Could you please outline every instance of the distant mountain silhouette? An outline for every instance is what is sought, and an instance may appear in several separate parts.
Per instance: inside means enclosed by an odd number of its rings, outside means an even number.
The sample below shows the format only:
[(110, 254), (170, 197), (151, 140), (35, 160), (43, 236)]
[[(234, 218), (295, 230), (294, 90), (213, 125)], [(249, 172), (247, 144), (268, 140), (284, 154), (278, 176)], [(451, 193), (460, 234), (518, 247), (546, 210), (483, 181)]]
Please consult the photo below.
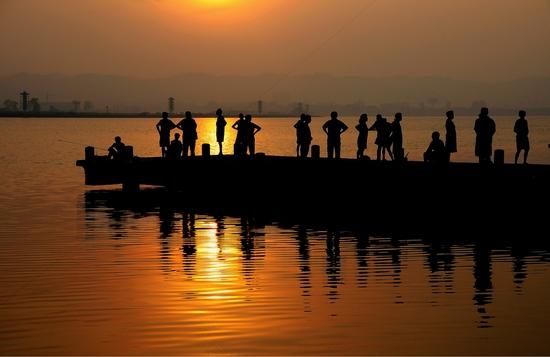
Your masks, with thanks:
[(485, 104), (492, 107), (516, 109), (521, 108), (550, 108), (550, 78), (535, 77), (503, 82), (483, 82), (436, 77), (387, 77), (373, 78), (319, 74), (291, 76), (273, 90), (267, 90), (283, 77), (273, 74), (242, 76), (220, 76), (205, 74), (188, 74), (170, 77), (148, 79), (144, 78), (89, 74), (71, 76), (54, 74), (45, 75), (33, 74), (18, 74), (0, 77), (0, 108), (5, 99), (18, 100), (18, 94), (23, 90), (29, 91), (33, 97), (39, 97), (43, 110), (47, 110), (49, 103), (65, 103), (77, 100), (93, 102), (96, 110), (103, 111), (108, 104), (111, 111), (128, 111), (137, 112), (166, 110), (168, 97), (176, 97), (176, 112), (192, 109), (197, 112), (211, 111), (220, 106), (228, 109), (255, 110), (257, 100), (264, 99), (267, 112), (288, 111), (293, 105), (300, 109), (310, 104), (313, 112), (323, 113), (332, 110), (339, 110), (345, 115), (367, 112), (370, 106), (375, 105), (382, 111), (392, 111), (396, 108), (406, 113), (412, 108), (427, 110), (451, 107), (473, 108), (477, 110)]

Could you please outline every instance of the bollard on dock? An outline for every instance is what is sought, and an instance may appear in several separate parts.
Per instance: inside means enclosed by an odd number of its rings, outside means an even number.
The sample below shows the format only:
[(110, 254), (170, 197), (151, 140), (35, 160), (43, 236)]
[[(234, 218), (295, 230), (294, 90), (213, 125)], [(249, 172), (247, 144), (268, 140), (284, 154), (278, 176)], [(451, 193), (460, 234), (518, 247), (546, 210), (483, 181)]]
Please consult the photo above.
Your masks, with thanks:
[(494, 164), (500, 166), (504, 165), (505, 158), (505, 154), (504, 150), (500, 149), (496, 149), (494, 153)]
[(95, 148), (93, 147), (86, 147), (85, 150), (85, 160), (88, 161), (93, 160), (95, 156)]
[(313, 145), (311, 148), (311, 152), (312, 158), (316, 159), (320, 159), (321, 155), (321, 149), (319, 145)]
[(211, 155), (211, 151), (210, 144), (203, 144), (202, 147), (202, 156), (205, 157), (210, 157)]
[(134, 150), (133, 146), (126, 146), (125, 149), (126, 150), (125, 153), (124, 159), (128, 160), (132, 160), (134, 157)]

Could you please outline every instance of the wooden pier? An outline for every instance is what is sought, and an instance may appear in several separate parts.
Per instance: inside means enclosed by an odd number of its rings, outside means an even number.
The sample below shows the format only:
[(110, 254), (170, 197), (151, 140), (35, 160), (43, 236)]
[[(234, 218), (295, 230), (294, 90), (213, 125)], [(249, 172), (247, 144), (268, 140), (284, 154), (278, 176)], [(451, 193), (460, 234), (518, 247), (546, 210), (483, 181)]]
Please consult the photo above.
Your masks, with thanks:
[(550, 165), (512, 165), (500, 163), (487, 166), (471, 163), (452, 163), (442, 166), (435, 166), (422, 162), (380, 162), (364, 160), (278, 157), (259, 154), (254, 157), (210, 156), (208, 149), (203, 156), (173, 160), (161, 158), (141, 158), (130, 155), (124, 160), (110, 160), (106, 157), (94, 155), (93, 148), (86, 148), (86, 160), (77, 161), (77, 165), (84, 168), (86, 185), (96, 186), (109, 185), (122, 185), (125, 192), (135, 192), (145, 185), (166, 187), (169, 192), (175, 192), (188, 205), (209, 210), (215, 208), (232, 210), (282, 212), (295, 216), (308, 215), (346, 216), (363, 215), (367, 210), (389, 216), (408, 216), (427, 219), (457, 215), (488, 216), (506, 219), (546, 217), (550, 194)]

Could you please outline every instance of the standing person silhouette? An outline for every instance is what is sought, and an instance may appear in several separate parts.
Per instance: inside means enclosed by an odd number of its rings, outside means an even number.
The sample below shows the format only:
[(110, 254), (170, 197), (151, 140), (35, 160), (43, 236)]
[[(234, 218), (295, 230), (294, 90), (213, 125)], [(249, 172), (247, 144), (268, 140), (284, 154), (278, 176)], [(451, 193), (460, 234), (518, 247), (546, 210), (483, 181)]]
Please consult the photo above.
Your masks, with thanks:
[(256, 124), (252, 122), (252, 115), (246, 115), (245, 120), (245, 156), (246, 154), (246, 148), (248, 148), (249, 153), (252, 158), (255, 154), (255, 136), (262, 128)]
[(395, 118), (391, 125), (391, 136), (390, 141), (392, 144), (393, 156), (392, 160), (394, 159), (400, 161), (404, 159), (403, 141), (403, 137), (401, 124), (402, 118), (402, 113), (396, 113)]
[(474, 129), (476, 133), (476, 142), (475, 153), (478, 158), (481, 164), (487, 164), (491, 163), (492, 151), (492, 147), (493, 137), (496, 132), (496, 125), (494, 120), (489, 117), (489, 108), (482, 108), (478, 119), (476, 120)]
[(364, 157), (364, 152), (367, 148), (368, 144), (368, 133), (369, 129), (367, 125), (368, 119), (368, 114), (362, 114), (359, 120), (359, 124), (354, 128), (359, 132), (357, 142), (357, 148), (358, 146), (357, 155), (357, 159), (360, 159)]
[(370, 131), (375, 130), (377, 131), (377, 137), (375, 143), (378, 147), (377, 148), (377, 161), (385, 160), (386, 149), (387, 151), (393, 161), (393, 156), (390, 149), (391, 144), (391, 140), (390, 136), (391, 132), (391, 126), (381, 114), (377, 114), (375, 123), (371, 126)]
[(324, 124), (322, 128), (327, 135), (327, 143), (328, 155), (329, 159), (337, 158), (335, 159), (340, 159), (341, 155), (341, 134), (348, 130), (348, 126), (344, 123), (338, 119), (338, 112), (331, 112), (331, 119)]
[(453, 121), (455, 116), (453, 111), (448, 111), (446, 114), (447, 117), (445, 125), (446, 131), (446, 137), (445, 146), (449, 155), (449, 160), (452, 154), (457, 152), (457, 136), (456, 129), (455, 125)]
[(300, 149), (302, 158), (307, 158), (309, 155), (310, 147), (313, 140), (313, 139), (310, 126), (309, 126), (312, 121), (312, 116), (308, 114), (306, 117), (304, 124), (302, 128), (303, 132), (301, 147)]
[(177, 128), (183, 131), (183, 157), (188, 157), (190, 151), (191, 157), (195, 157), (195, 152), (196, 142), (198, 138), (197, 129), (197, 124), (193, 117), (191, 112), (187, 111), (184, 118), (177, 124)]
[(176, 125), (168, 118), (168, 113), (163, 111), (162, 115), (162, 119), (157, 123), (156, 128), (160, 136), (159, 145), (162, 151), (162, 157), (166, 157), (167, 150), (170, 145), (170, 134), (171, 130), (175, 129)]
[(225, 137), (225, 128), (227, 124), (227, 120), (226, 122), (224, 115), (223, 117), (223, 111), (221, 108), (216, 111), (217, 118), (216, 125), (216, 133), (217, 141), (219, 145), (219, 155), (222, 156), (223, 154), (223, 144)]
[(311, 116), (306, 114), (302, 114), (300, 120), (293, 126), (296, 130), (297, 138), (297, 147), (296, 151), (297, 153), (297, 157), (306, 158), (308, 157), (311, 143), (312, 141), (311, 128), (308, 126), (311, 122)]
[(516, 142), (517, 150), (515, 156), (515, 164), (517, 164), (519, 159), (520, 154), (523, 149), (524, 153), (524, 164), (527, 164), (528, 155), (530, 150), (530, 144), (528, 135), (529, 131), (528, 123), (526, 119), (526, 111), (522, 110), (519, 113), (519, 119), (515, 122), (514, 131), (516, 134)]
[(297, 157), (301, 157), (301, 145), (303, 141), (302, 134), (303, 136), (303, 131), (302, 129), (305, 124), (306, 116), (306, 114), (302, 113), (299, 120), (298, 120), (294, 126), (296, 130), (297, 143), (296, 152)]
[(234, 146), (234, 155), (241, 156), (245, 154), (246, 150), (244, 137), (246, 136), (246, 123), (244, 114), (240, 113), (239, 118), (232, 126), (233, 129), (238, 131), (237, 132), (236, 138)]

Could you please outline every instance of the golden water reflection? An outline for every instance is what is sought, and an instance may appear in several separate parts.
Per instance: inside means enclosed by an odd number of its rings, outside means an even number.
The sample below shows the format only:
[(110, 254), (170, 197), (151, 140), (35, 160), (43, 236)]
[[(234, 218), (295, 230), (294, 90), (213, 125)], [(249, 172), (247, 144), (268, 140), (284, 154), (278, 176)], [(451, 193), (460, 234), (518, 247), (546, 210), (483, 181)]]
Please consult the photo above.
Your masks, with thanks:
[[(514, 241), (503, 245), (430, 236), (381, 236), (367, 230), (348, 230), (336, 227), (325, 228), (299, 224), (282, 224), (253, 217), (212, 216), (165, 208), (153, 209), (142, 218), (131, 218), (131, 210), (120, 210), (119, 215), (105, 214), (105, 206), (94, 204), (88, 206), (87, 216), (94, 217), (93, 221), (127, 216), (123, 221), (135, 227), (126, 227), (126, 240), (147, 239), (142, 244), (149, 248), (154, 240), (143, 236), (139, 230), (150, 228), (158, 214), (161, 271), (164, 276), (160, 281), (154, 271), (149, 271), (162, 295), (155, 295), (152, 303), (158, 307), (147, 313), (147, 318), (139, 320), (141, 325), (150, 327), (137, 330), (147, 351), (170, 354), (183, 348), (194, 353), (283, 354), (395, 354), (452, 352), (461, 354), (525, 352), (526, 345), (518, 345), (519, 341), (534, 343), (527, 349), (541, 352), (547, 348), (536, 342), (550, 327), (536, 316), (550, 310), (537, 294), (548, 297), (550, 293), (542, 283), (550, 274), (546, 261), (550, 255), (544, 245), (531, 246)], [(527, 333), (512, 337), (518, 325), (524, 326), (537, 321)], [(534, 294), (524, 288), (528, 285), (538, 293)], [(150, 325), (158, 325), (161, 333)]]

